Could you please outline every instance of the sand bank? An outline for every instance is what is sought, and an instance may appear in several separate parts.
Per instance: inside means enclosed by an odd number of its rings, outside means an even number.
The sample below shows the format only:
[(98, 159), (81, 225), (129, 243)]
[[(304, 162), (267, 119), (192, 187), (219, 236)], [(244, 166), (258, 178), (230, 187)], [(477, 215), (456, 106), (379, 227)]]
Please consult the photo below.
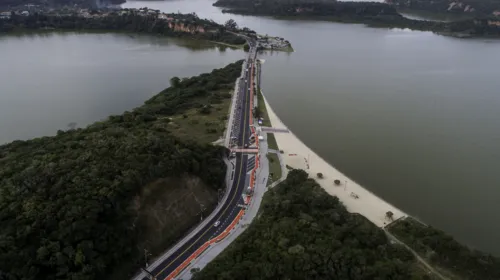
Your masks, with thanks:
[[(291, 132), (289, 133), (274, 133), (279, 149), (283, 151), (283, 157), (285, 164), (294, 168), (306, 170), (311, 178), (315, 178), (320, 185), (330, 194), (338, 197), (350, 212), (361, 214), (378, 226), (382, 227), (392, 221), (385, 216), (388, 211), (392, 211), (394, 220), (406, 215), (405, 213), (388, 203), (362, 187), (329, 164), (303, 143), (303, 142)], [(287, 128), (276, 115), (265, 98), (264, 98), (272, 127), (283, 128)], [(317, 179), (317, 173), (323, 173), (323, 179)], [(340, 185), (336, 186), (333, 180), (340, 180)]]

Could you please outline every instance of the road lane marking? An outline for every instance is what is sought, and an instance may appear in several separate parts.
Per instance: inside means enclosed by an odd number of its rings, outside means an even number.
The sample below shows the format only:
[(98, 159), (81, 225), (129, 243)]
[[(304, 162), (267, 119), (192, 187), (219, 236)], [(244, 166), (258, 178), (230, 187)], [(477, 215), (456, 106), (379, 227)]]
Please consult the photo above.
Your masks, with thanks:
[[(231, 225), (224, 230), (224, 232), (214, 239), (210, 239), (210, 240), (206, 242), (192, 254), (179, 266), (171, 273), (167, 276), (166, 280), (171, 279), (176, 276), (187, 267), (192, 260), (195, 259), (204, 251), (211, 245), (220, 241), (224, 239), (230, 232), (239, 221), (246, 211), (240, 210), (236, 218), (232, 221)], [(230, 217), (226, 217), (226, 221), (227, 219)], [(252, 69), (253, 72), (253, 66)], [(258, 161), (257, 164), (258, 166)]]
[[(182, 256), (198, 242), (211, 228), (211, 226), (209, 226), (203, 233), (200, 237), (199, 237), (187, 248), (181, 253), (173, 260), (163, 268), (160, 272), (155, 275), (157, 277), (173, 264), (176, 261)], [(230, 202), (226, 207), (222, 213), (218, 216), (219, 218), (223, 216), (227, 210), (234, 200), (236, 196), (237, 191), (240, 185), (241, 180), (238, 180), (238, 182), (236, 186), (236, 189)], [(248, 104), (249, 96), (246, 100), (245, 105), (245, 118), (246, 120), (249, 107), (248, 109)], [(246, 124), (245, 126), (244, 124), (242, 137), (243, 143), (245, 143), (246, 129)], [(239, 176), (237, 177), (240, 177), (242, 172), (243, 163), (241, 164), (240, 165)], [(244, 155), (241, 155), (241, 159), (243, 162), (243, 159)]]

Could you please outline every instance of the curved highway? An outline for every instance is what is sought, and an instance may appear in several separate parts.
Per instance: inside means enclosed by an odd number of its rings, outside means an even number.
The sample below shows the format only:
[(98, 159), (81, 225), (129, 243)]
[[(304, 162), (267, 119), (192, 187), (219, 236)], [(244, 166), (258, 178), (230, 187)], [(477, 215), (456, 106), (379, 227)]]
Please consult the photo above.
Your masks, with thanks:
[[(235, 159), (234, 178), (227, 197), (219, 211), (208, 223), (172, 254), (153, 269), (151, 273), (156, 279), (161, 280), (166, 279), (173, 272), (197, 250), (204, 244), (224, 231), (235, 219), (241, 209), (239, 205), (244, 204), (243, 195), (247, 186), (248, 161), (249, 155), (238, 153)], [(251, 74), (254, 60), (249, 58), (246, 65), (245, 76), (241, 83), (237, 93), (234, 117), (235, 127), (232, 127), (233, 124), (228, 124), (228, 129), (232, 128), (231, 135), (236, 137), (236, 143), (240, 148), (250, 144), (249, 140), (251, 132), (250, 125), (251, 111), (249, 98), (250, 96)], [(254, 44), (251, 44), (250, 56), (255, 57), (253, 48)], [(143, 280), (148, 280), (148, 277), (144, 277)], [(220, 224), (215, 226), (216, 221)]]

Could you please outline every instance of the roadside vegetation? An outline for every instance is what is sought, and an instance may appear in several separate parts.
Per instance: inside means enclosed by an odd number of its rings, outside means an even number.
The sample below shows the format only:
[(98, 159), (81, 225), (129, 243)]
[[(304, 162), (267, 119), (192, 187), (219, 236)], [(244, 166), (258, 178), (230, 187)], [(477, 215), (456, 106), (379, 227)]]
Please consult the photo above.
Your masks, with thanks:
[[(210, 211), (217, 202), (217, 190), (224, 187), (226, 168), (222, 158), (228, 154), (225, 148), (208, 144), (213, 139), (211, 130), (201, 130), (189, 139), (172, 126), (171, 117), (186, 115), (183, 127), (186, 133), (191, 133), (189, 118), (196, 119), (200, 116), (210, 117), (228, 96), (228, 92), (241, 72), (242, 60), (210, 73), (184, 79), (173, 78), (171, 87), (161, 92), (134, 110), (110, 117), (87, 127), (58, 132), (56, 136), (38, 138), (26, 141), (15, 141), (0, 147), (0, 279), (64, 279), (81, 280), (104, 279), (126, 279), (144, 264), (144, 249), (155, 255), (178, 240), (188, 230), (199, 221), (200, 212)], [(218, 127), (216, 134), (223, 133)]]
[[(192, 140), (204, 143), (211, 143), (219, 139), (226, 128), (232, 96), (234, 89), (234, 83), (219, 83), (216, 81), (208, 81), (205, 79), (210, 78), (211, 74), (203, 74), (197, 77), (194, 77), (192, 82), (188, 80), (184, 80), (185, 83), (189, 83), (189, 90), (198, 96), (191, 99), (190, 102), (195, 102), (195, 104), (187, 105), (191, 107), (179, 113), (175, 113), (164, 118), (168, 123), (172, 134), (181, 139), (186, 140)], [(183, 88), (178, 77), (171, 78), (172, 87), (166, 90), (170, 96), (175, 96), (179, 91), (179, 87)], [(237, 63), (231, 70), (231, 78), (236, 75), (241, 73), (241, 63)]]
[(275, 153), (268, 153), (267, 156), (269, 164), (269, 172), (270, 174), (269, 179), (267, 182), (267, 186), (271, 185), (273, 183), (281, 178), (282, 171), (280, 161), (278, 155)]
[[(262, 126), (272, 127), (270, 126), (272, 126), (270, 122), (264, 98), (260, 90), (260, 88), (257, 88), (258, 98), (258, 107), (256, 111), (258, 111), (258, 112), (257, 116), (263, 117), (263, 121)], [(278, 147), (277, 142), (273, 133), (267, 133), (267, 138), (268, 148), (271, 149), (278, 150)]]
[(461, 244), (444, 232), (423, 224), (411, 218), (396, 221), (387, 227), (388, 231), (415, 251), (429, 262), (443, 274), (447, 276), (451, 279), (470, 279), (487, 280), (500, 279), (500, 258), (495, 257), (478, 251), (473, 250)]
[(289, 172), (286, 180), (266, 193), (261, 206), (261, 214), (228, 248), (194, 276), (193, 280), (224, 279), (359, 279), (433, 279), (417, 265), (413, 255), (401, 245), (392, 245), (383, 231), (360, 215), (349, 213), (337, 197), (330, 196), (314, 180), (309, 178), (305, 171), (296, 169)]
[(246, 43), (245, 39), (231, 32), (228, 32), (228, 28), (206, 19), (202, 19), (193, 14), (167, 14), (173, 21), (159, 19), (157, 14), (145, 15), (139, 14), (138, 10), (124, 10), (120, 12), (111, 12), (88, 18), (82, 16), (75, 13), (53, 14), (48, 14), (36, 13), (28, 16), (24, 16), (12, 14), (10, 19), (0, 19), (0, 32), (8, 32), (38, 30), (87, 31), (103, 31), (126, 32), (164, 36), (171, 37), (179, 37), (196, 39), (223, 43), (227, 45), (242, 45)]
[[(279, 156), (275, 153), (268, 153), (267, 156), (269, 164), (269, 170), (270, 174), (269, 179), (267, 182), (267, 187), (273, 183), (281, 178), (282, 171)], [(259, 87), (256, 88), (258, 102), (258, 106), (255, 110), (254, 115), (259, 118), (263, 118), (262, 126), (272, 127), (267, 110), (264, 98)], [(267, 133), (267, 143), (269, 149), (273, 149), (279, 152), (277, 142), (275, 137), (273, 133)]]

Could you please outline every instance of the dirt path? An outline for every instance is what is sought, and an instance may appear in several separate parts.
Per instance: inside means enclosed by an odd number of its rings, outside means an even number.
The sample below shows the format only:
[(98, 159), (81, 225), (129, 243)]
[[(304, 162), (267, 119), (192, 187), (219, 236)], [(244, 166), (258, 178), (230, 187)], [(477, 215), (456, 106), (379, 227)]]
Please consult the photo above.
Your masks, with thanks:
[(444, 280), (451, 280), (440, 273), (425, 260), (416, 252), (389, 232), (385, 229), (383, 229), (386, 234), (389, 238), (391, 240), (397, 243), (402, 245), (412, 253), (420, 263), (421, 263), (430, 271), (435, 275), (441, 279)]

